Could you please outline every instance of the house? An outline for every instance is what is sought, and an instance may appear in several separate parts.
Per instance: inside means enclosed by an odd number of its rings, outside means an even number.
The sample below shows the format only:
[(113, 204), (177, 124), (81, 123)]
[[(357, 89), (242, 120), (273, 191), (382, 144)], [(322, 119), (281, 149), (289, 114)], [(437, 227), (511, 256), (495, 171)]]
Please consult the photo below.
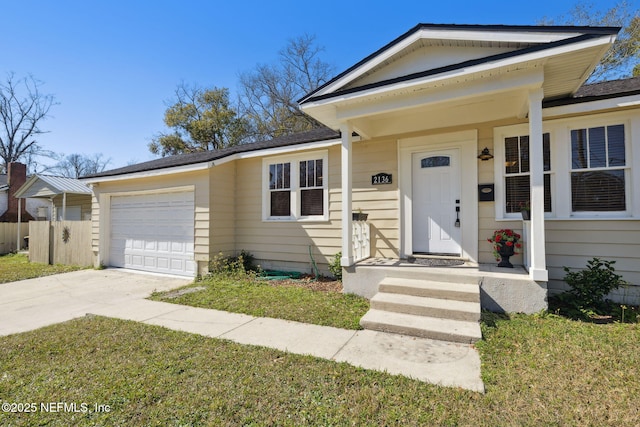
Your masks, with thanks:
[[(547, 292), (562, 289), (563, 266), (581, 268), (593, 255), (617, 260), (616, 268), (633, 286), (614, 297), (638, 303), (640, 284), (640, 192), (640, 147), (640, 78), (585, 85), (586, 79), (615, 40), (619, 28), (595, 27), (420, 24), (343, 72), (299, 101), (302, 110), (326, 126), (309, 132), (220, 150), (168, 157), (100, 173), (84, 180), (93, 188), (93, 248), (95, 263), (191, 276), (206, 272), (208, 261), (219, 253), (251, 252), (263, 267), (309, 271), (313, 262), (325, 273), (332, 258), (341, 251), (345, 290), (371, 297), (377, 292), (380, 279), (393, 270), (372, 273), (363, 266), (359, 258), (403, 260), (422, 255), (464, 260), (475, 270), (482, 287), (484, 307), (530, 312), (545, 308)], [(496, 229), (510, 228), (525, 235), (524, 254), (513, 258), (527, 270), (483, 268), (495, 264), (488, 238)], [(522, 221), (520, 204), (531, 200), (531, 221)], [(365, 227), (351, 215), (360, 210), (369, 215)]]
[(46, 200), (49, 212), (46, 217), (58, 221), (66, 220), (71, 221), (90, 220), (92, 211), (92, 193), (89, 187), (77, 179), (39, 174), (30, 177), (15, 193), (15, 197), (19, 199), (36, 200)]
[(15, 197), (16, 193), (27, 180), (27, 169), (25, 164), (13, 162), (8, 164), (7, 169), (8, 174), (0, 174), (0, 222), (18, 222), (18, 211), (20, 211), (22, 216), (21, 221), (25, 222), (39, 218), (45, 218), (48, 211), (49, 203), (40, 199), (26, 198), (19, 207), (18, 201)]

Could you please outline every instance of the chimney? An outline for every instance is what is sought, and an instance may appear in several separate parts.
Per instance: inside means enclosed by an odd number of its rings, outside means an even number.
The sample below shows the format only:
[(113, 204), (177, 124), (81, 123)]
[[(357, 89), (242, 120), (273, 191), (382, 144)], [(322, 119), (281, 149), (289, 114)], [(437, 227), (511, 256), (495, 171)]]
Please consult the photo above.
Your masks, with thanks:
[(26, 181), (26, 165), (21, 163), (14, 162), (7, 165), (7, 174), (9, 190), (8, 191), (8, 206), (7, 210), (0, 218), (0, 222), (18, 222), (18, 203), (22, 202), (22, 217), (21, 221), (27, 222), (34, 219), (26, 210), (26, 199), (19, 200), (14, 197), (16, 193)]

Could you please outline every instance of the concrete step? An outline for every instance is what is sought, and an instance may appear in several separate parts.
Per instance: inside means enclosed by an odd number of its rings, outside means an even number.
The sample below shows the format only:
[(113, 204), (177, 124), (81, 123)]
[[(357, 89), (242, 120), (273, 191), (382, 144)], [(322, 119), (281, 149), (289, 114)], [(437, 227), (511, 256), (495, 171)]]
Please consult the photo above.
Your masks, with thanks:
[(361, 326), (366, 329), (432, 339), (445, 341), (465, 343), (474, 343), (482, 338), (479, 322), (474, 322), (446, 319), (385, 311), (371, 309), (364, 315), (360, 321)]
[(379, 285), (378, 292), (400, 294), (417, 296), (480, 303), (480, 293), (478, 284), (446, 282), (427, 280), (387, 277), (382, 280)]
[(457, 320), (477, 322), (480, 320), (480, 304), (477, 302), (472, 302), (410, 295), (393, 293), (379, 292), (370, 300), (371, 308), (378, 310), (432, 317), (436, 317)]

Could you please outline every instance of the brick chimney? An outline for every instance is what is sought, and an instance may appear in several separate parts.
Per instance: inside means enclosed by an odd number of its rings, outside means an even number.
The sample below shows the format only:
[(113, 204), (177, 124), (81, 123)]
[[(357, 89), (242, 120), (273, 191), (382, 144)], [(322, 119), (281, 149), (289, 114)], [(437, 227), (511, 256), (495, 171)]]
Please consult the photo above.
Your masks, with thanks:
[(7, 174), (9, 190), (8, 191), (8, 206), (7, 210), (0, 218), (0, 222), (18, 222), (18, 203), (22, 202), (22, 207), (21, 211), (22, 215), (21, 221), (27, 222), (35, 219), (26, 211), (26, 199), (19, 200), (14, 197), (16, 193), (26, 181), (27, 178), (26, 173), (26, 165), (21, 163), (14, 162), (7, 165)]

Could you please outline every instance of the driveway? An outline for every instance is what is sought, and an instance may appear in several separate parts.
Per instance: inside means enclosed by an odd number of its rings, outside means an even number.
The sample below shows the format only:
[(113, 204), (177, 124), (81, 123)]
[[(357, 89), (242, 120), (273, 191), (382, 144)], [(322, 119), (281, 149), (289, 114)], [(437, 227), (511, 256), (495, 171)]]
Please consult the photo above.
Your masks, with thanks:
[(147, 297), (154, 291), (164, 291), (189, 284), (193, 279), (139, 273), (116, 269), (105, 270), (83, 270), (16, 282), (0, 284), (0, 336), (23, 332), (65, 321), (91, 313), (114, 307)]

